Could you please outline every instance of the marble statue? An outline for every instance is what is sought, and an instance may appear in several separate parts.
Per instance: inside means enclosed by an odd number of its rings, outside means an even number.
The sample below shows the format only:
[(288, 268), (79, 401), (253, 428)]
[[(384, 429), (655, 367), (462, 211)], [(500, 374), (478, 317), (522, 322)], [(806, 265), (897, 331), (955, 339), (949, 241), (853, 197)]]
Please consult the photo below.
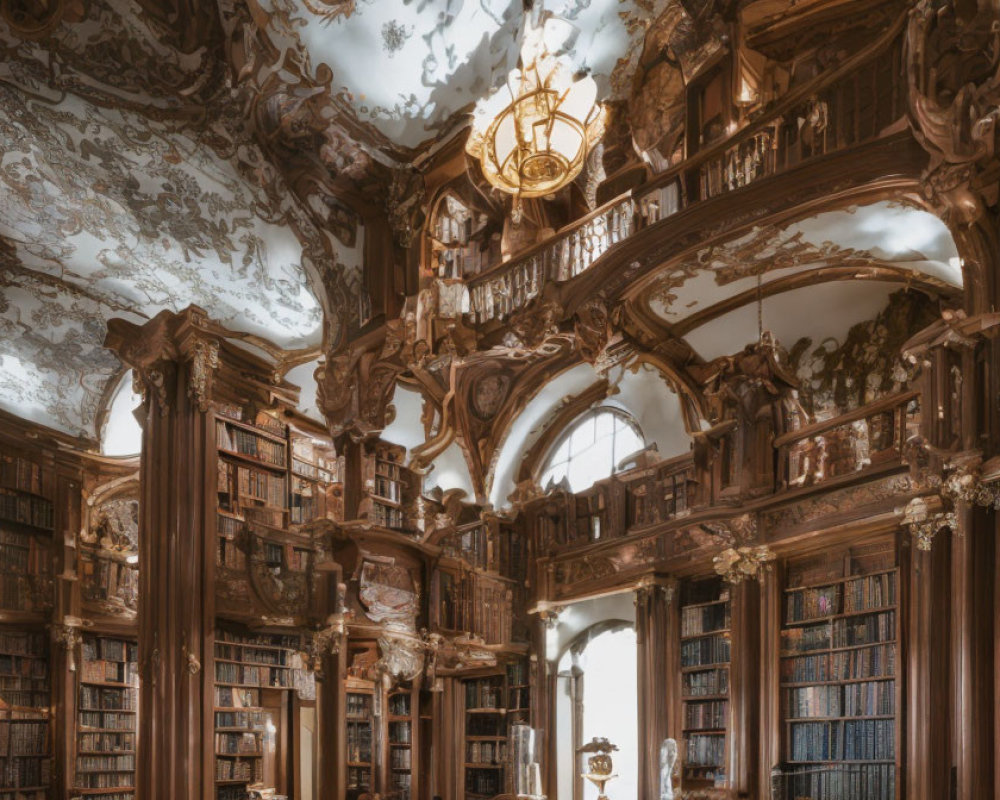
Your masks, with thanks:
[(678, 748), (676, 740), (668, 738), (662, 741), (660, 748), (660, 800), (674, 800), (674, 795), (672, 776), (678, 756)]

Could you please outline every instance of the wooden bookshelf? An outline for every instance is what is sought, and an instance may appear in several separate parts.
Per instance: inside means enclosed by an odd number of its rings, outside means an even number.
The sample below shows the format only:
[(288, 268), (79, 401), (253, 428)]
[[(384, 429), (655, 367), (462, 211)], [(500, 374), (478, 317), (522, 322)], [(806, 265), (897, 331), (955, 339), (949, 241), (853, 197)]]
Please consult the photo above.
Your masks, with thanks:
[(0, 455), (0, 523), (8, 523), (19, 527), (51, 532), (54, 528), (54, 507), (49, 495), (50, 476), (36, 462), (13, 455)]
[(406, 517), (405, 506), (411, 498), (410, 483), (410, 473), (403, 465), (406, 451), (403, 447), (385, 442), (378, 441), (374, 443), (364, 459), (364, 482), (366, 498), (362, 506), (362, 512), (372, 524), (392, 530), (407, 531), (411, 527)]
[(354, 687), (346, 693), (347, 784), (347, 800), (357, 800), (362, 794), (371, 793), (374, 787), (374, 691), (370, 689), (361, 689)]
[(682, 783), (687, 789), (723, 784), (728, 772), (728, 742), (730, 715), (730, 696), (731, 610), (728, 589), (717, 579), (685, 584), (682, 588), (680, 653), (681, 657), (683, 763)]
[(505, 672), (464, 680), (465, 722), (464, 767), (465, 798), (491, 798), (505, 791), (507, 774), (508, 725), (507, 720), (507, 685)]
[(78, 675), (75, 783), (76, 791), (103, 800), (126, 797), (134, 795), (138, 701), (137, 641), (129, 639), (87, 634), (83, 636), (81, 666)]
[(418, 755), (414, 748), (416, 724), (416, 707), (419, 697), (412, 689), (404, 685), (389, 691), (387, 695), (386, 736), (386, 763), (387, 773), (386, 790), (389, 795), (400, 800), (410, 800), (413, 790), (414, 774), (418, 766), (417, 761)]
[(49, 637), (45, 632), (4, 629), (0, 631), (0, 698), (5, 706), (0, 709), (0, 800), (42, 800), (51, 797), (52, 737), (50, 710)]
[(900, 690), (897, 673), (899, 582), (894, 543), (890, 542), (790, 564), (783, 599), (783, 624), (781, 634), (781, 700), (785, 770), (785, 797), (790, 800), (805, 796), (823, 800), (896, 800), (897, 790)]
[(85, 603), (94, 605), (100, 613), (120, 613), (132, 616), (137, 612), (138, 598), (138, 563), (129, 563), (125, 553), (112, 553), (94, 545), (82, 544), (80, 548), (80, 563), (81, 595)]
[(215, 779), (217, 800), (234, 800), (245, 797), (247, 785), (264, 782), (264, 739), (268, 714), (264, 707), (263, 692), (271, 690), (287, 690), (292, 688), (292, 656), (301, 646), (298, 637), (266, 634), (253, 634), (220, 628), (215, 631), (215, 696), (214, 700), (215, 730)]

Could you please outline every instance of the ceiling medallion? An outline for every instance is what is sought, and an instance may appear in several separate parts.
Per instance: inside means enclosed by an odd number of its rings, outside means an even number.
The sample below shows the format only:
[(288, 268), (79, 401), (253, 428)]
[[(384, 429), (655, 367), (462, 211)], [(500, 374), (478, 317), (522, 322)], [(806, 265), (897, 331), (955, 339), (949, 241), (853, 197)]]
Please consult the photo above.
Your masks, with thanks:
[(569, 23), (536, 9), (526, 16), (520, 58), (520, 68), (510, 71), (505, 86), (479, 102), (474, 113), (472, 132), (467, 144), (469, 154), (479, 159), (486, 179), (495, 187), (514, 196), (514, 215), (518, 215), (520, 198), (532, 198), (550, 194), (569, 183), (581, 172), (590, 150), (604, 134), (605, 111), (597, 101), (597, 84), (587, 75), (576, 80), (568, 60), (555, 54), (549, 45), (573, 27)]

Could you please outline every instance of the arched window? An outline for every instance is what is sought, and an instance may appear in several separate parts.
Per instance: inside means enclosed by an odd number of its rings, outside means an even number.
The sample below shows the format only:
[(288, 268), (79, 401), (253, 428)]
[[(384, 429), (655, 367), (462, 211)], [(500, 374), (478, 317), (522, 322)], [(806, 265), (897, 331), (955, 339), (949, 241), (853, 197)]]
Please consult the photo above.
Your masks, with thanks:
[(105, 420), (101, 443), (103, 455), (121, 457), (138, 455), (141, 449), (142, 441), (142, 430), (132, 412), (141, 402), (141, 397), (132, 391), (132, 372), (128, 371), (121, 379), (112, 396)]
[(625, 414), (619, 410), (606, 407), (599, 407), (588, 412), (577, 420), (560, 436), (546, 460), (541, 476), (541, 487), (547, 487), (550, 482), (558, 483), (567, 477), (571, 491), (578, 492), (590, 487), (595, 481), (605, 478), (617, 471), (622, 460), (645, 447), (645, 441), (637, 425)]

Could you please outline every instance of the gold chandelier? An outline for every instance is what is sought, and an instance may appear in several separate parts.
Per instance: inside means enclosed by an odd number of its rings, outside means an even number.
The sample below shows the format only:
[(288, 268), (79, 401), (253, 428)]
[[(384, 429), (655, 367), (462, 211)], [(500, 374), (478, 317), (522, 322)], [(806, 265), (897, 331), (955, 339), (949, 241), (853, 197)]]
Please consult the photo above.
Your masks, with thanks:
[[(480, 160), (485, 177), (494, 187), (515, 196), (515, 210), (518, 199), (548, 195), (571, 182), (581, 171), (591, 148), (599, 141), (604, 132), (605, 115), (603, 107), (597, 102), (597, 85), (590, 75), (576, 80), (567, 62), (551, 53), (545, 43), (545, 24), (534, 24), (529, 17), (526, 21), (521, 51), (521, 67), (510, 72), (505, 86), (477, 104), (466, 152)], [(543, 22), (560, 22), (551, 16)]]

